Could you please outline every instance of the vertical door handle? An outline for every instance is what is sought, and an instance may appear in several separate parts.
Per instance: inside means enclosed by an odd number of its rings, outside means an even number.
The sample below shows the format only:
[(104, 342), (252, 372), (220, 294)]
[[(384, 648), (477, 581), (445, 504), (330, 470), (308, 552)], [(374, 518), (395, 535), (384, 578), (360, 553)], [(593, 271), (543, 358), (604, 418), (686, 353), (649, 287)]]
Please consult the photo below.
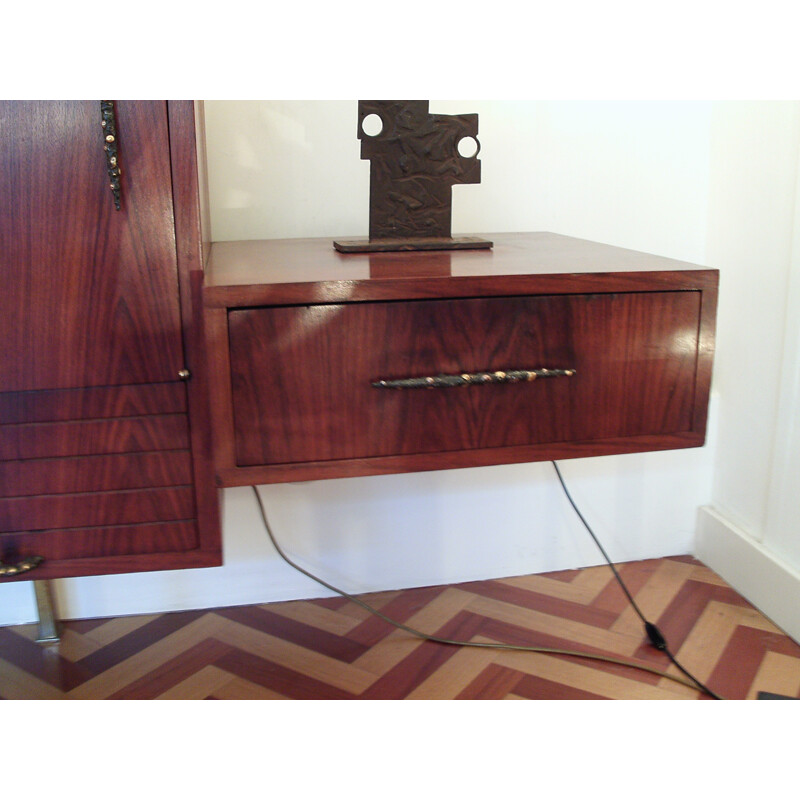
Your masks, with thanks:
[(101, 104), (101, 122), (103, 133), (104, 150), (106, 155), (107, 171), (114, 202), (115, 208), (120, 211), (121, 197), (121, 186), (120, 181), (121, 171), (118, 159), (117, 131), (114, 105), (113, 101), (103, 100)]

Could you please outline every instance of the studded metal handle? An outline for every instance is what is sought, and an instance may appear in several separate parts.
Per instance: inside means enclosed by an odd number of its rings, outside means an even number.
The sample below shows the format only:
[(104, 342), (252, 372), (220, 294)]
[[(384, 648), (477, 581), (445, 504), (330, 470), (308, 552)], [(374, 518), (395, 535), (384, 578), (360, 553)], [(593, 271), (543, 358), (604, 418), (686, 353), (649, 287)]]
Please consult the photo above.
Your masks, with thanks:
[(103, 131), (104, 149), (106, 157), (108, 176), (116, 210), (120, 210), (121, 204), (121, 185), (120, 181), (121, 171), (118, 161), (117, 142), (117, 132), (114, 105), (113, 101), (101, 101), (101, 123)]
[(0, 562), (0, 578), (11, 577), (30, 571), (40, 565), (44, 559), (40, 556), (30, 556), (13, 565)]
[(447, 375), (442, 374), (435, 376), (410, 378), (391, 380), (379, 380), (372, 383), (375, 388), (407, 389), (414, 388), (448, 388), (461, 386), (506, 383), (514, 383), (532, 381), (538, 378), (559, 377), (570, 377), (575, 374), (575, 369), (550, 369), (540, 368), (529, 370), (505, 370)]

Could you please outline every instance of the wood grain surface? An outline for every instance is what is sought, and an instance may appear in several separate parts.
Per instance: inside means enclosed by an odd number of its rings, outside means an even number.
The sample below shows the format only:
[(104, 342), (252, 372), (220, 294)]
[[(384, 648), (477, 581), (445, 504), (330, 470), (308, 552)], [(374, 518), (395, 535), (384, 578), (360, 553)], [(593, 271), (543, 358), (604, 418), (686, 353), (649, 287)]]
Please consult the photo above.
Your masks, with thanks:
[(0, 102), (0, 121), (5, 135), (0, 143), (0, 338), (5, 346), (0, 355), (0, 554), (8, 562), (21, 555), (43, 555), (44, 564), (16, 580), (218, 565), (221, 561), (219, 506), (212, 468), (200, 292), (203, 258), (196, 124), (199, 112), (192, 101), (122, 101), (114, 101), (122, 178), (121, 210), (116, 212), (108, 184), (99, 101)]
[(109, 490), (184, 485), (190, 484), (192, 479), (191, 456), (188, 450), (146, 452), (62, 458), (53, 458), (7, 461), (0, 461), (0, 497), (14, 497), (41, 494), (62, 494), (78, 492), (82, 493)]
[(119, 156), (122, 169), (122, 208), (116, 212), (108, 184), (99, 101), (3, 101), (0, 105), (0, 239), (4, 243), (0, 251), (0, 391), (66, 388), (175, 380), (183, 364), (166, 102), (162, 101), (116, 101)]
[[(222, 486), (382, 474), (691, 447), (704, 444), (713, 357), (718, 271), (667, 258), (550, 233), (486, 233), (495, 246), (490, 251), (342, 254), (326, 239), (219, 242), (212, 244), (203, 293), (209, 349), (210, 389), (217, 481)], [(385, 395), (381, 398), (365, 388), (373, 380), (469, 370), (524, 368), (521, 356), (559, 360), (568, 355), (576, 372), (569, 389), (544, 380), (527, 387), (503, 385), (444, 391), (442, 397)], [(537, 313), (547, 331), (535, 333), (516, 307), (525, 298), (550, 297), (553, 309), (569, 309), (574, 318)], [(508, 313), (469, 317), (473, 302), (486, 309), (508, 303)], [(427, 306), (443, 312), (427, 316), (410, 310)], [(658, 310), (658, 296), (672, 298)], [(445, 312), (449, 304), (468, 313)], [(385, 318), (377, 319), (374, 309), (385, 309)], [(537, 366), (565, 367), (559, 362)]]
[(106, 387), (90, 387), (80, 389), (0, 393), (0, 424), (27, 423), (153, 415), (186, 412), (186, 389), (184, 383), (176, 381), (169, 383)]
[[(85, 563), (89, 559), (186, 552), (196, 549), (199, 545), (195, 520), (176, 520), (176, 521), (127, 525), (123, 524), (46, 530), (16, 533), (11, 532), (0, 535), (0, 546), (6, 563), (13, 563), (14, 559), (35, 555), (45, 557), (45, 566), (38, 568), (53, 571), (53, 565), (49, 562), (62, 562), (74, 559)], [(63, 562), (59, 567), (65, 572)], [(76, 553), (80, 553), (80, 558), (76, 559)]]
[[(237, 465), (242, 466), (498, 448), (533, 444), (687, 432), (692, 430), (700, 292), (651, 292), (645, 293), (547, 296), (335, 305), (238, 310), (229, 313), (231, 366)], [(376, 380), (542, 367), (576, 370), (574, 377), (540, 378), (532, 382), (439, 389), (388, 390), (372, 387)]]
[(7, 532), (39, 530), (51, 528), (66, 528), (191, 519), (195, 516), (193, 492), (190, 486), (154, 488), (130, 490), (4, 498), (0, 498), (0, 530)]
[(219, 495), (214, 475), (208, 369), (202, 289), (210, 236), (203, 104), (185, 100), (168, 102), (169, 146), (175, 214), (175, 230), (179, 286), (186, 368), (191, 376), (186, 383), (192, 463), (200, 557), (211, 563), (221, 563), (221, 525)]
[(458, 251), (446, 254), (405, 252), (369, 254), (343, 254), (334, 250), (331, 238), (257, 240), (214, 242), (211, 247), (206, 279), (209, 295), (213, 297), (217, 289), (238, 286), (309, 284), (327, 282), (365, 282), (372, 278), (442, 277), (442, 273), (454, 278), (472, 278), (510, 276), (576, 275), (618, 273), (633, 276), (638, 272), (671, 273), (706, 271), (702, 266), (669, 258), (547, 232), (521, 232), (517, 233), (478, 233), (495, 244), (491, 250)]

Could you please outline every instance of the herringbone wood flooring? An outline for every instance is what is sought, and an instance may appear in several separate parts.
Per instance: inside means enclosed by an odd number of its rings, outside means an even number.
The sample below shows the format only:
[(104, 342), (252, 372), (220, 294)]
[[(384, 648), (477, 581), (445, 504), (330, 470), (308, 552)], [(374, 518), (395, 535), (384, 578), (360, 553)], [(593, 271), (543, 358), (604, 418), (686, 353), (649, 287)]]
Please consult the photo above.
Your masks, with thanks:
[[(479, 648), (461, 648), (425, 641), (392, 626), (345, 599), (335, 598), (163, 614), (65, 622), (58, 647), (35, 644), (36, 626), (0, 627), (0, 697), (7, 699), (697, 699), (701, 693), (649, 672), (582, 658)], [(666, 657), (645, 642), (641, 625), (606, 566), (580, 570), (366, 595), (361, 598), (393, 619), (444, 638), (572, 649), (626, 658), (679, 676)], [(800, 648), (705, 566), (687, 556), (622, 564), (619, 571), (647, 618), (657, 623), (680, 663), (718, 694), (729, 699), (753, 699), (759, 691), (800, 697)]]

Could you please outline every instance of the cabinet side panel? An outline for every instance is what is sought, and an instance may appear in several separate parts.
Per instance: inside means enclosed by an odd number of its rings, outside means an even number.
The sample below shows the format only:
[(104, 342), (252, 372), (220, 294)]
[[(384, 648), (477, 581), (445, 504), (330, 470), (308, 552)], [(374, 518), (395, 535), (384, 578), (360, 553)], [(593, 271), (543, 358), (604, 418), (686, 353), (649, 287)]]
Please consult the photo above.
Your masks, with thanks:
[(86, 455), (139, 452), (161, 450), (183, 450), (189, 446), (186, 414), (171, 414), (128, 418), (11, 425), (0, 426), (0, 460), (45, 459)]
[(0, 498), (0, 530), (8, 532), (132, 523), (159, 522), (174, 520), (188, 520), (194, 518), (194, 505), (191, 487), (169, 487), (165, 488), (82, 494), (50, 495), (32, 497)]
[(203, 137), (203, 131), (197, 127), (202, 117), (193, 101), (169, 101), (168, 106), (172, 179), (175, 213), (175, 226), (184, 344), (186, 356), (185, 366), (191, 376), (187, 383), (190, 434), (200, 550), (216, 563), (221, 563), (221, 528), (219, 494), (215, 481), (212, 450), (211, 417), (202, 296), (204, 257), (204, 239), (211, 233), (204, 225), (204, 212), (202, 200), (205, 190), (201, 175), (201, 157), (198, 151), (198, 136)]

